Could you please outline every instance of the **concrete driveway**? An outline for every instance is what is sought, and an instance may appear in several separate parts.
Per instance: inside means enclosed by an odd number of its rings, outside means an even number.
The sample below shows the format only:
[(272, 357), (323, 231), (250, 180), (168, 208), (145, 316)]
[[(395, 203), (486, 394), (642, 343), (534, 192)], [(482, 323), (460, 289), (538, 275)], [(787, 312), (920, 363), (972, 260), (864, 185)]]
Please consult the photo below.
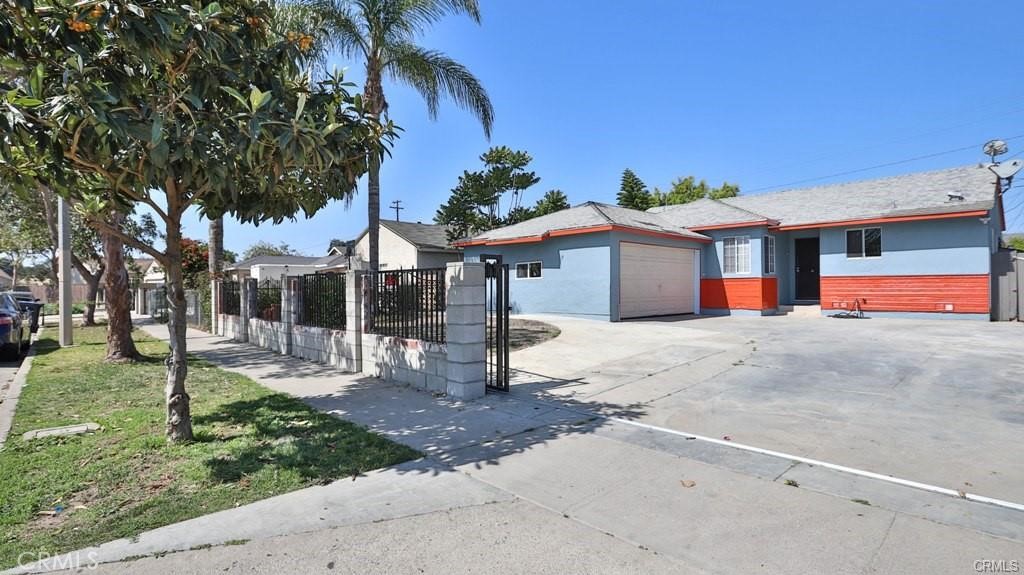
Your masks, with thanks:
[(1024, 324), (959, 321), (869, 319), (857, 320), (788, 316), (757, 318), (682, 318), (616, 324), (550, 316), (534, 316), (562, 328), (562, 335), (549, 342), (512, 354), (513, 394), (550, 394), (605, 406), (634, 406), (642, 423), (736, 442), (958, 490), (1024, 503), (1024, 385)]

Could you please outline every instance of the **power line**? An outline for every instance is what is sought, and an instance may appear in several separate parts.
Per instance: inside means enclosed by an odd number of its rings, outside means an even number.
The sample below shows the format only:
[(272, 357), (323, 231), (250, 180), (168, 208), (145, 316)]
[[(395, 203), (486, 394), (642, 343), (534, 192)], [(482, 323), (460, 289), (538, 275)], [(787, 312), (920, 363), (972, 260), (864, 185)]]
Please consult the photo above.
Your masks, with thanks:
[[(741, 173), (741, 179), (756, 175), (778, 171), (780, 169), (813, 163), (834, 157), (840, 153), (847, 154), (851, 152), (856, 152), (869, 150), (892, 144), (911, 141), (919, 138), (944, 132), (988, 121), (997, 118), (1016, 114), (1024, 112), (1024, 108), (1017, 108), (1010, 111), (945, 126), (945, 127), (921, 131), (908, 136), (893, 138), (864, 146), (843, 150), (834, 147), (835, 152), (830, 152), (796, 162), (763, 167), (752, 172)], [(976, 109), (980, 110), (989, 109), (997, 106), (997, 101)], [(1012, 101), (1019, 101), (1019, 98), (1013, 98)]]
[[(913, 162), (959, 152), (975, 149), (985, 143), (975, 144), (950, 150), (928, 154), (858, 169), (835, 173), (828, 175), (804, 179), (781, 184), (747, 190), (747, 193), (762, 191), (778, 188), (786, 187), (838, 177), (850, 175), (869, 171)], [(1008, 141), (1024, 137), (1023, 134), (1004, 139), (1004, 141)]]

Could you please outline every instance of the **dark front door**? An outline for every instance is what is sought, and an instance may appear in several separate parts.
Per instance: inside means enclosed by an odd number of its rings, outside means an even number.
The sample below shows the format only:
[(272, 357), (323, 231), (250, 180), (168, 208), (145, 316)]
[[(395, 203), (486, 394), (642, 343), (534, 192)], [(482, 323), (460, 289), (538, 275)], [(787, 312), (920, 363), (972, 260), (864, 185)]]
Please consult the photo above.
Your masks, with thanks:
[(795, 300), (819, 300), (820, 295), (819, 286), (820, 273), (819, 268), (820, 255), (819, 250), (819, 238), (799, 238), (795, 240)]

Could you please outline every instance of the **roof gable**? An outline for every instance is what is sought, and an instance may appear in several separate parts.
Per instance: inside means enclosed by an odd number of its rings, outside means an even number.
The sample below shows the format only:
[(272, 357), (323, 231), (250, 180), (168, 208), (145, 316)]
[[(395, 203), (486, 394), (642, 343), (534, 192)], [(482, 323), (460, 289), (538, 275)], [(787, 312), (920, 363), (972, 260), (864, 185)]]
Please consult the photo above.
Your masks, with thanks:
[[(447, 236), (448, 227), (440, 224), (426, 224), (419, 222), (406, 222), (382, 219), (379, 224), (421, 251), (435, 251), (458, 252), (458, 248), (449, 243)], [(368, 229), (364, 229), (356, 239), (357, 243), (368, 233)]]
[(236, 263), (224, 269), (246, 269), (258, 265), (309, 265), (313, 264), (320, 258), (311, 256), (283, 255), (260, 255)]
[(616, 228), (668, 235), (700, 241), (708, 241), (706, 236), (681, 228), (662, 218), (660, 214), (642, 211), (595, 202), (587, 202), (574, 207), (481, 233), (476, 236), (457, 242), (464, 245), (483, 244), (521, 239), (539, 242), (550, 235), (562, 235), (610, 230)]

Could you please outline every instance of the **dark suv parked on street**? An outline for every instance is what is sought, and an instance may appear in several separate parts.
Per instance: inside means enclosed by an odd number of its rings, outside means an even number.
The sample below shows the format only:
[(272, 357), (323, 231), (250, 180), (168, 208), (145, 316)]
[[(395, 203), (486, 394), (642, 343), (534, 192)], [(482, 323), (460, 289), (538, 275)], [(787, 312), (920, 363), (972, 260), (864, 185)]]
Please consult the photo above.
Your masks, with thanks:
[(31, 321), (29, 316), (22, 308), (11, 292), (0, 293), (0, 355), (4, 359), (16, 359), (28, 350), (31, 343)]

